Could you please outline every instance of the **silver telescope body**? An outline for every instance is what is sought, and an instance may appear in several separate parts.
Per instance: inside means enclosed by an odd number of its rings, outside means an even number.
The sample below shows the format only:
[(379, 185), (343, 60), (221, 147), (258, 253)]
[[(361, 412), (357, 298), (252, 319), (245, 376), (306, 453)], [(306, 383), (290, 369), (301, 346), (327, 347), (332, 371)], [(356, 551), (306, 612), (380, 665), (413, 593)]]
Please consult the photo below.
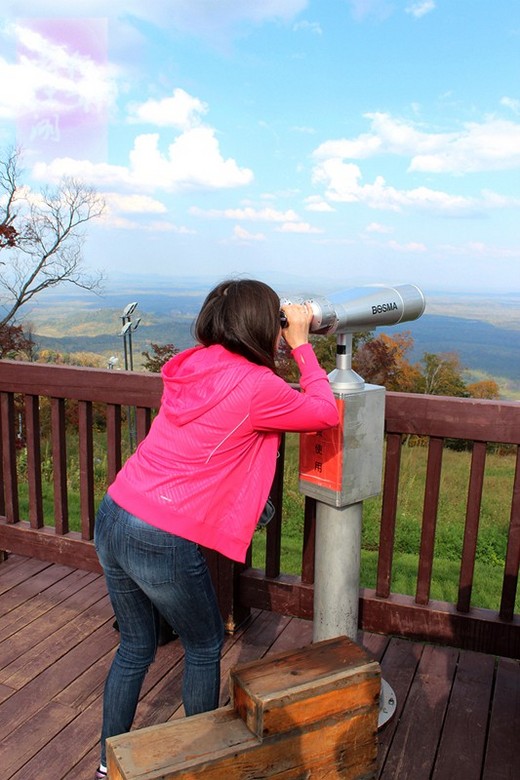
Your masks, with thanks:
[(344, 333), (362, 330), (371, 330), (377, 327), (397, 324), (417, 319), (423, 314), (425, 307), (425, 298), (420, 289), (411, 283), (392, 287), (381, 285), (371, 285), (334, 293), (329, 296), (300, 295), (296, 298), (281, 298), (281, 309), (285, 303), (308, 303), (312, 306), (313, 316), (310, 328), (311, 333), (323, 335)]

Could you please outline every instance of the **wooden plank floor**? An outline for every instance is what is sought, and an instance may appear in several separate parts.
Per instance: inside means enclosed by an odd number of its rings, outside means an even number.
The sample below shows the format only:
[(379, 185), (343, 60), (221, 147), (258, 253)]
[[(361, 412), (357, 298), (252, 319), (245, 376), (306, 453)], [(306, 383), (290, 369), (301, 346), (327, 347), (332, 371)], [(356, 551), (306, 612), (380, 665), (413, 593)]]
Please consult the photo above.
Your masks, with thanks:
[[(3, 780), (92, 780), (97, 762), (103, 681), (119, 637), (112, 627), (113, 617), (102, 576), (12, 555), (0, 565), (0, 773)], [(379, 734), (379, 777), (383, 780), (474, 780), (520, 780), (520, 664), (516, 661), (363, 633), (359, 639), (382, 665), (383, 675), (398, 696), (396, 715)], [(222, 704), (227, 700), (227, 673), (230, 667), (278, 651), (298, 647), (312, 641), (311, 623), (266, 612), (255, 612), (247, 626), (225, 641), (223, 664)], [(135, 725), (140, 727), (183, 716), (181, 701), (182, 650), (178, 641), (161, 647), (146, 679)]]

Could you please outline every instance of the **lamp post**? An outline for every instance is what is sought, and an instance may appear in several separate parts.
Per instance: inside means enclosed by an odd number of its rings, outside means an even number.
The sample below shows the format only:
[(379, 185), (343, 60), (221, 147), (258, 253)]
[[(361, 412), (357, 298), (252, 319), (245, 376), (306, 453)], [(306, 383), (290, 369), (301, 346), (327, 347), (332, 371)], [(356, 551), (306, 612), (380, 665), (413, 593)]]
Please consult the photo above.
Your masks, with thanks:
[(124, 348), (124, 356), (125, 370), (133, 370), (132, 334), (132, 331), (135, 331), (141, 321), (140, 317), (132, 321), (132, 315), (138, 305), (138, 302), (132, 302), (127, 305), (121, 314), (122, 328), (119, 335), (123, 336)]
[[(132, 321), (132, 316), (138, 304), (137, 302), (130, 302), (124, 309), (121, 315), (122, 327), (119, 335), (123, 337), (124, 359), (124, 369), (133, 371), (133, 359), (132, 332), (136, 330), (141, 320), (140, 316)], [(133, 407), (128, 407), (128, 425), (130, 450), (133, 451), (136, 441), (135, 410)]]

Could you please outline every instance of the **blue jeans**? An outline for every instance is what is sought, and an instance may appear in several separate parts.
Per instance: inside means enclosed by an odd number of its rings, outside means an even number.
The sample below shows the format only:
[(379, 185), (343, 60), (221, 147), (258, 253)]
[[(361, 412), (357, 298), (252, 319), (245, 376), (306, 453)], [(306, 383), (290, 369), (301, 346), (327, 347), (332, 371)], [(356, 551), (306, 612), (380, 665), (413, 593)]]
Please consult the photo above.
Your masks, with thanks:
[(101, 763), (106, 764), (105, 739), (129, 731), (133, 721), (144, 677), (156, 654), (160, 613), (179, 636), (185, 650), (185, 663), (183, 685), (183, 703), (187, 716), (215, 709), (219, 705), (220, 661), (224, 630), (212, 582), (203, 556), (197, 544), (151, 526), (124, 510), (106, 494), (98, 510), (95, 528), (95, 545), (106, 579), (109, 594), (120, 631), (120, 644), (114, 658), (105, 684), (101, 744)]

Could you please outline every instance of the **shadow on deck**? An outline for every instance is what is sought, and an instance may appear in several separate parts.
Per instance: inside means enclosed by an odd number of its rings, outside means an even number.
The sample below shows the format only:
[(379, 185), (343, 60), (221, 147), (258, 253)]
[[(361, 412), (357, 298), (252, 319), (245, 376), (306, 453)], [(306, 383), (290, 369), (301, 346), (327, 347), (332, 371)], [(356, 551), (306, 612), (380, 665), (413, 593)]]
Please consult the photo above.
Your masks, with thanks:
[[(103, 683), (118, 638), (103, 578), (96, 574), (14, 555), (0, 565), (0, 766), (3, 780), (92, 780), (97, 761)], [(379, 776), (385, 780), (450, 780), (503, 780), (519, 780), (520, 689), (520, 661), (364, 633), (358, 639), (381, 664), (383, 675), (397, 694), (398, 707), (395, 717), (379, 734)], [(303, 646), (312, 640), (311, 622), (256, 610), (247, 624), (226, 640), (223, 657), (221, 705), (228, 701), (227, 674), (231, 667), (276, 652)], [(181, 689), (183, 651), (178, 640), (161, 647), (145, 681), (135, 726), (144, 727), (182, 716)]]

